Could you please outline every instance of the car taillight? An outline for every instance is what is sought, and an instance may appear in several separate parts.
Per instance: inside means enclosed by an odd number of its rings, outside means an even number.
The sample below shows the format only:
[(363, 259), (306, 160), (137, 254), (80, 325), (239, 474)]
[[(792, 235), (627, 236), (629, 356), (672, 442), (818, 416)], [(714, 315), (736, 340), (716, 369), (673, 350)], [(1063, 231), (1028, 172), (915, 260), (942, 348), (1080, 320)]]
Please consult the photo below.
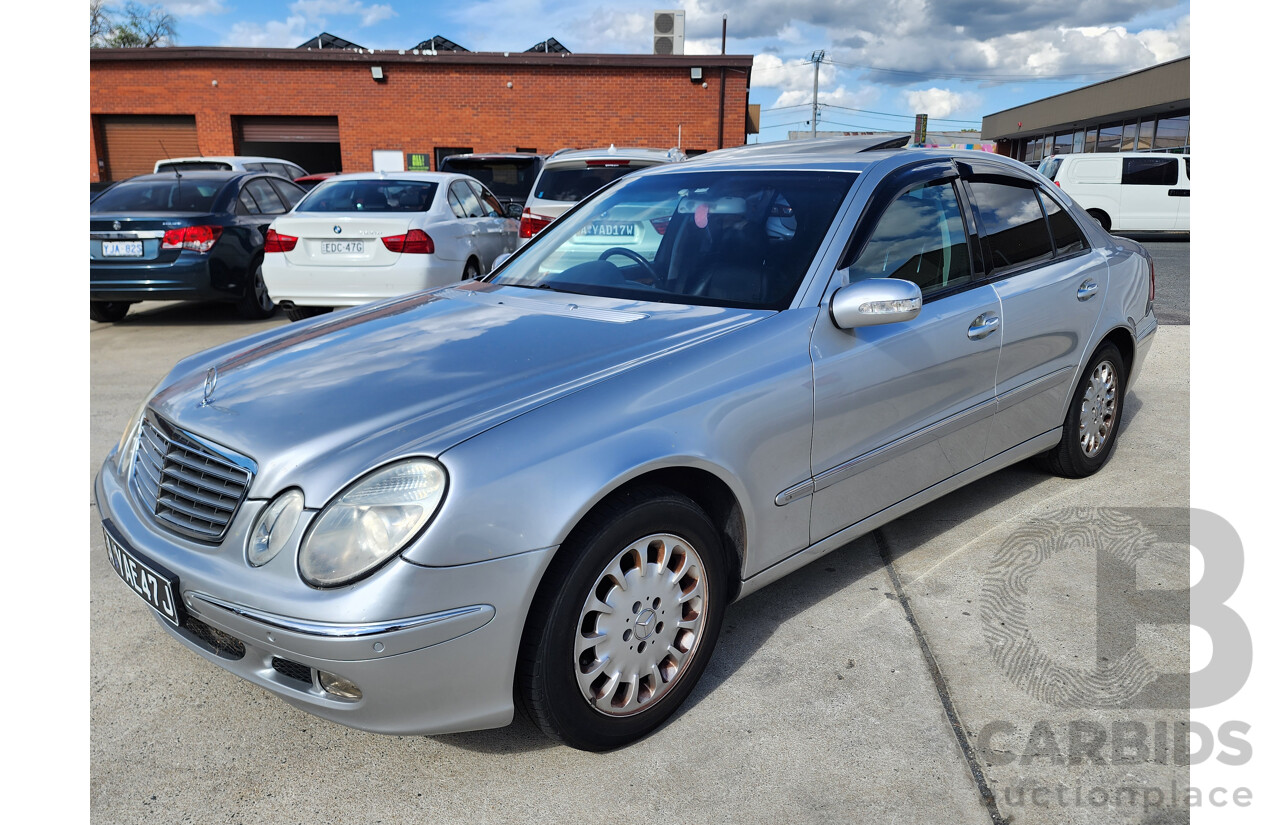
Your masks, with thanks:
[(219, 239), (224, 229), (220, 226), (200, 225), (166, 230), (163, 237), (161, 249), (186, 249), (199, 252), (208, 252)]
[(1053, 180), (1054, 184), (1060, 188), (1061, 188), (1060, 182)]
[(382, 237), (382, 242), (387, 249), (393, 252), (411, 254), (431, 254), (435, 252), (434, 241), (427, 233), (420, 229), (412, 229), (406, 234)]
[(1148, 310), (1153, 307), (1156, 293), (1155, 272), (1154, 263), (1154, 259), (1148, 259), (1149, 267), (1149, 287)]
[(294, 236), (290, 236), (278, 233), (273, 229), (268, 229), (265, 242), (264, 252), (269, 253), (281, 253), (293, 251), (299, 238)]
[(671, 219), (670, 216), (656, 218), (650, 219), (650, 223), (659, 235), (664, 235), (669, 225)]
[(551, 219), (541, 216), (535, 215), (526, 207), (522, 214), (519, 232), (519, 237), (523, 239), (529, 239), (544, 229), (551, 223)]

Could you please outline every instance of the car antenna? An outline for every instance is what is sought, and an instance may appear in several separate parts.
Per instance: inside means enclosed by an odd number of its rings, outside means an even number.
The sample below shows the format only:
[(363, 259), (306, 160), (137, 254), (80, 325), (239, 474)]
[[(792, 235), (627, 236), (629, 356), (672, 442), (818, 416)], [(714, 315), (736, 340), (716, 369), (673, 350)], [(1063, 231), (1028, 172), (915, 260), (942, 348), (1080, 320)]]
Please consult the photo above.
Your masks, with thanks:
[[(158, 139), (165, 157), (166, 161), (172, 161), (172, 159), (163, 143), (162, 139)], [(177, 167), (173, 165), (173, 170), (176, 176), (181, 180), (181, 175)]]

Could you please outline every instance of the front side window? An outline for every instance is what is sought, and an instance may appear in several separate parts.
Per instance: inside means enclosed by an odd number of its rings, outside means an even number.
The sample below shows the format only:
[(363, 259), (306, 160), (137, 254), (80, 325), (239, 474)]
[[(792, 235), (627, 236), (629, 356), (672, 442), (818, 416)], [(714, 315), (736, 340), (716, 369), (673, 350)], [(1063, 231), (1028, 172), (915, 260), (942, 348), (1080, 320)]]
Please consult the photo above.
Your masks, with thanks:
[(728, 171), (718, 170), (629, 177), (590, 199), (585, 206), (555, 223), (490, 279), (496, 284), (645, 301), (782, 310), (790, 304), (856, 175), (849, 173), (806, 171)]
[(918, 185), (909, 189), (890, 204), (881, 217), (863, 249), (849, 269), (849, 282), (872, 278), (897, 278), (916, 282), (925, 296), (972, 281), (972, 277), (964, 223), (954, 187), (950, 182)]
[(1034, 189), (1003, 183), (974, 181), (969, 184), (973, 204), (989, 246), (994, 270), (1000, 270), (1050, 259), (1053, 255), (1053, 246), (1040, 202)]
[(437, 186), (436, 182), (404, 181), (390, 179), (358, 180), (330, 179), (313, 188), (294, 210), (299, 213), (336, 212), (413, 212), (424, 211), (430, 208)]

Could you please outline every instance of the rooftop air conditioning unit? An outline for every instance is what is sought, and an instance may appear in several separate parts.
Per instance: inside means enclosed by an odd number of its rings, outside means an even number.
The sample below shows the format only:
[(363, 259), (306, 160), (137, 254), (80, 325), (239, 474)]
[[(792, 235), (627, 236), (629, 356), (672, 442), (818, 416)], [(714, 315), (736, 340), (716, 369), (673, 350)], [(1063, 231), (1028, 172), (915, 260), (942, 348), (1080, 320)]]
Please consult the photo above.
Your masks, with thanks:
[(660, 10), (654, 12), (653, 51), (654, 55), (683, 55), (685, 50), (685, 10)]

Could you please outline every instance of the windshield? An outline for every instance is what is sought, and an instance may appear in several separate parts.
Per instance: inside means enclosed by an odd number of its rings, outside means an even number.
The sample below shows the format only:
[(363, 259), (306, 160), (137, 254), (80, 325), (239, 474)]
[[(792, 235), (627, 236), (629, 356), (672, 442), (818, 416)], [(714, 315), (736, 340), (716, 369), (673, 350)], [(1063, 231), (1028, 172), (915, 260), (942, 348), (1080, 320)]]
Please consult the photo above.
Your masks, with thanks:
[(176, 177), (172, 179), (156, 180), (126, 181), (115, 184), (91, 203), (91, 212), (211, 212), (214, 198), (226, 181), (220, 180), (195, 180)]
[(352, 212), (416, 212), (428, 210), (431, 206), (437, 186), (436, 182), (387, 180), (335, 180), (331, 179), (316, 186), (293, 210), (298, 213)]
[(191, 171), (209, 170), (218, 171), (229, 171), (233, 169), (230, 163), (215, 161), (174, 161), (159, 164), (156, 172)]
[(561, 166), (549, 166), (544, 169), (533, 194), (536, 199), (569, 202), (577, 202), (606, 184), (649, 165), (632, 161), (616, 165), (589, 166), (582, 164), (575, 167)]
[(855, 176), (851, 173), (796, 171), (715, 171), (627, 177), (554, 225), (521, 250), (490, 282), (498, 284), (649, 301), (781, 310), (789, 305)]
[(492, 159), (448, 158), (442, 163), (441, 171), (451, 172), (468, 175), (478, 180), (499, 197), (524, 201), (527, 197), (541, 166), (538, 158)]

